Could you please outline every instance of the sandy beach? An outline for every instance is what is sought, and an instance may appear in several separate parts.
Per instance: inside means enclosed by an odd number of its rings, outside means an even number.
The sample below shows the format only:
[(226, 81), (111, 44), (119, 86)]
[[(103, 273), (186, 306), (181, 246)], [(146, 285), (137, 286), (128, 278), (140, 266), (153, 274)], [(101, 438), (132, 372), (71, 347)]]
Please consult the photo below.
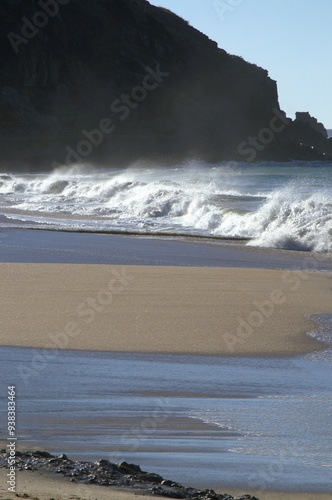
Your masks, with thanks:
[(4, 264), (0, 265), (0, 298), (2, 306), (1, 345), (131, 352), (215, 354), (220, 355), (289, 355), (308, 352), (321, 348), (321, 344), (305, 334), (316, 327), (307, 315), (331, 312), (331, 275), (298, 271), (220, 268), (207, 268), (49, 264)]

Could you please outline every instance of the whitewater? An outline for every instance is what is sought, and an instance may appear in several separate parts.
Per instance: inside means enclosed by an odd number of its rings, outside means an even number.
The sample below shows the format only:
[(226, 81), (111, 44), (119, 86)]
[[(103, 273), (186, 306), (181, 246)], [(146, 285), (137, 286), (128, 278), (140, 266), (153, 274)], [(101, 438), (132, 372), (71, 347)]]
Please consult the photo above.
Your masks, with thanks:
[(60, 168), (50, 173), (17, 173), (7, 172), (0, 174), (0, 229), (6, 227), (101, 232), (148, 235), (189, 236), (244, 240), (247, 245), (263, 247), (320, 252), (331, 252), (332, 220), (332, 164), (316, 162), (263, 163), (257, 164), (226, 162), (215, 165), (197, 161), (169, 167), (140, 163), (126, 169), (97, 169), (82, 165)]

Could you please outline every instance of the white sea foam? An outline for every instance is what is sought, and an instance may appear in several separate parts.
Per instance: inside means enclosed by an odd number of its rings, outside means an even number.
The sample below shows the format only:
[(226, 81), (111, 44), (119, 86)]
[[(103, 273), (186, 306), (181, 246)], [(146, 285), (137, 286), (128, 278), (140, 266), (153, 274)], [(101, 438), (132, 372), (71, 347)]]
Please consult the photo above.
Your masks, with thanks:
[(95, 230), (119, 230), (146, 233), (168, 233), (250, 239), (250, 245), (322, 252), (330, 251), (330, 242), (332, 234), (332, 203), (330, 195), (332, 184), (332, 176), (329, 168), (287, 164), (275, 164), (264, 166), (240, 164), (234, 167), (224, 164), (213, 166), (197, 162), (176, 168), (137, 167), (124, 170), (97, 171), (79, 166), (68, 169), (59, 169), (49, 174), (35, 174), (21, 175), (8, 173), (0, 175), (0, 204), (3, 213), (8, 219), (28, 221), (30, 225), (43, 224), (59, 229), (63, 228)]
[(324, 252), (331, 251), (332, 221), (332, 203), (330, 195), (327, 190), (321, 189), (309, 194), (301, 189), (298, 185), (292, 183), (283, 189), (275, 191), (257, 212), (245, 217), (247, 229), (253, 239), (249, 244), (258, 246), (290, 249), (295, 250), (306, 250), (318, 252)]

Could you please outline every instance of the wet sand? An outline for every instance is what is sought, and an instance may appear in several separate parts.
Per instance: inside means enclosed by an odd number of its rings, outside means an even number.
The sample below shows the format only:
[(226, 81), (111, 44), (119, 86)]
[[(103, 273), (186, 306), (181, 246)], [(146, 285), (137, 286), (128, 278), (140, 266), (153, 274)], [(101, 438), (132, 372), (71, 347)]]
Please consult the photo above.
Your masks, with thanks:
[(7, 228), (0, 231), (0, 262), (25, 263), (56, 263), (164, 266), (253, 268), (268, 269), (315, 269), (332, 273), (332, 257), (321, 254), (283, 250), (267, 249), (245, 246), (243, 242), (209, 238), (186, 237), (151, 237), (88, 233), (66, 232)]
[(320, 349), (323, 345), (305, 334), (316, 327), (307, 315), (320, 313), (331, 313), (331, 278), (329, 274), (298, 271), (226, 268), (208, 268), (63, 264), (14, 264), (2, 263), (0, 267), (0, 299), (2, 307), (1, 345), (130, 352), (171, 353), (231, 355), (291, 355)]

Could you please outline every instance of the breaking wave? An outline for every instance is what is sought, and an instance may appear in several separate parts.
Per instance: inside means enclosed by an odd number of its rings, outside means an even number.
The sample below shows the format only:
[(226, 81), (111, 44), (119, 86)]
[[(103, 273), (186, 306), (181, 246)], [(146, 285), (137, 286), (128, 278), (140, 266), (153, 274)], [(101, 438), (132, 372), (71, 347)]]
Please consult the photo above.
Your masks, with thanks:
[(248, 245), (308, 251), (327, 252), (331, 250), (332, 222), (332, 203), (331, 198), (332, 176), (329, 168), (287, 164), (273, 164), (268, 166), (246, 165), (240, 164), (230, 167), (225, 164), (214, 166), (198, 163), (175, 168), (153, 168), (139, 167), (123, 170), (95, 171), (81, 168), (60, 169), (50, 174), (15, 174), (9, 173), (0, 175), (0, 211), (5, 218), (2, 224), (8, 226), (50, 227), (56, 230), (118, 231), (151, 234), (195, 235), (205, 237), (236, 238), (248, 239)]

